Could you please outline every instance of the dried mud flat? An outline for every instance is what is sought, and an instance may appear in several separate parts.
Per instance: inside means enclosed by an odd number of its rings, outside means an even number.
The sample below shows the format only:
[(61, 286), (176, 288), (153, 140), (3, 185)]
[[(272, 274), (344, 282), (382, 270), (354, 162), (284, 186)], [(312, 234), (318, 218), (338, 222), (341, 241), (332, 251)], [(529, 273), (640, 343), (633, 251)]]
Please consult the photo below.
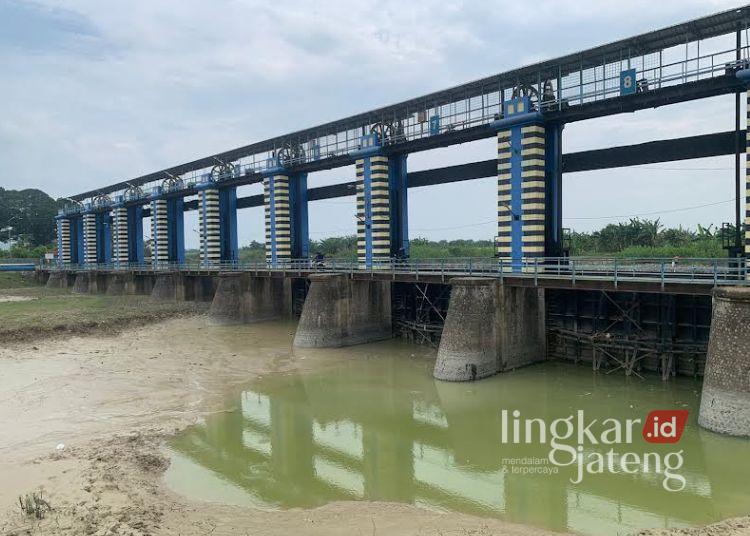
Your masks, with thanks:
[[(0, 347), (0, 535), (278, 535), (301, 534), (328, 535), (517, 535), (548, 534), (536, 528), (458, 514), (445, 514), (401, 504), (362, 502), (333, 503), (317, 509), (265, 510), (191, 501), (170, 491), (161, 478), (169, 463), (162, 451), (166, 438), (211, 412), (225, 411), (229, 393), (260, 375), (336, 365), (336, 355), (319, 358), (313, 353), (295, 357), (289, 349), (295, 327), (281, 323), (234, 327), (209, 327), (204, 316), (170, 320), (138, 329), (128, 329), (112, 337), (92, 336), (34, 342), (35, 346)], [(41, 490), (53, 509), (41, 520), (33, 520), (21, 514), (17, 495)], [(711, 527), (672, 534), (747, 534), (747, 520), (733, 520)]]

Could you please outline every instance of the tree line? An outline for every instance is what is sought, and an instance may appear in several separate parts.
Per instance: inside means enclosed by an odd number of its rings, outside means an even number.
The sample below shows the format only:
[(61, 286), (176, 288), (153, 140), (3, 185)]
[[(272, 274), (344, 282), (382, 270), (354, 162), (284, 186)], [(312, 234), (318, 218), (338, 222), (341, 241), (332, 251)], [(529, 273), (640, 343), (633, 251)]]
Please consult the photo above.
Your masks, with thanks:
[[(733, 239), (734, 228), (718, 229), (712, 225), (704, 226), (700, 225), (694, 230), (681, 227), (667, 228), (659, 220), (633, 218), (626, 222), (611, 223), (596, 231), (590, 232), (571, 231), (565, 233), (565, 244), (572, 256), (672, 257), (690, 257), (719, 258), (728, 255), (722, 244)], [(37, 257), (54, 250), (55, 229), (54, 218), (65, 202), (62, 198), (57, 200), (38, 189), (10, 190), (0, 188), (0, 242), (13, 243), (13, 247), (0, 253), (5, 256), (22, 257)], [(410, 241), (410, 257), (415, 258), (475, 257), (493, 257), (495, 244), (491, 238), (482, 239), (434, 240), (417, 237)], [(319, 252), (329, 259), (356, 259), (356, 235), (346, 235), (310, 241), (310, 252), (313, 256)], [(260, 261), (265, 258), (264, 243), (253, 241), (240, 249), (240, 261)], [(187, 253), (189, 259), (197, 258), (198, 252), (194, 250)]]
[[(694, 230), (681, 227), (665, 228), (658, 219), (653, 220), (634, 218), (626, 222), (609, 224), (599, 230), (591, 232), (565, 232), (565, 244), (571, 256), (667, 257), (720, 258), (728, 255), (722, 244), (724, 238), (721, 230), (712, 225), (704, 226), (700, 225)], [(410, 257), (415, 259), (457, 257), (492, 257), (495, 250), (493, 240), (484, 239), (430, 240), (424, 238), (410, 239)], [(356, 234), (310, 241), (310, 254), (314, 255), (319, 252), (329, 259), (356, 259)], [(254, 241), (240, 250), (240, 259), (247, 261), (262, 261), (265, 257), (264, 244)], [(734, 228), (730, 227), (724, 231), (733, 238)]]

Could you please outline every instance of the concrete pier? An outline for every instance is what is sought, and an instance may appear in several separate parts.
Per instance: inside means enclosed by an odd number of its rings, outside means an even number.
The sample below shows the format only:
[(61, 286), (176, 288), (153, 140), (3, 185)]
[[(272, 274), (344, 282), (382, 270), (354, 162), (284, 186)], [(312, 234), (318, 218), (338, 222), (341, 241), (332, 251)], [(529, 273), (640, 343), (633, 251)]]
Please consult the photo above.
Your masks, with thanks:
[(166, 272), (157, 274), (155, 283), (151, 292), (151, 297), (155, 299), (175, 301), (181, 301), (185, 300), (185, 286), (182, 275), (177, 272)]
[(698, 423), (703, 427), (716, 432), (736, 436), (750, 436), (750, 332), (747, 328), (750, 324), (750, 288), (734, 287), (715, 289), (713, 297), (713, 312)]
[(205, 302), (212, 302), (217, 285), (217, 277), (212, 275), (195, 275), (191, 276), (183, 276), (182, 278), (184, 289), (184, 295), (183, 299), (188, 301)]
[(243, 323), (243, 312), (242, 303), (243, 299), (242, 278), (242, 274), (238, 272), (227, 272), (219, 274), (217, 286), (209, 312), (209, 319), (212, 324), (221, 325), (230, 325)]
[(283, 318), (291, 316), (291, 297), (290, 286), (291, 280), (286, 279), (263, 277), (248, 277), (246, 284), (247, 292), (245, 301), (247, 308), (243, 321), (247, 323), (251, 323)]
[(111, 274), (107, 276), (107, 282), (106, 295), (111, 296), (116, 296), (123, 295), (128, 293), (127, 284), (127, 279), (132, 280), (132, 275), (120, 274)]
[(212, 323), (225, 325), (254, 323), (288, 317), (291, 315), (291, 280), (279, 278), (261, 277), (253, 277), (248, 274), (233, 272), (225, 272), (219, 274), (217, 286), (210, 309), (209, 318)]
[(36, 269), (33, 273), (33, 278), (35, 282), (41, 285), (46, 285), (50, 275), (50, 272), (42, 270)]
[(391, 311), (391, 286), (389, 282), (380, 281), (352, 280), (344, 274), (325, 273), (309, 275), (311, 285), (307, 296), (294, 340), (294, 347), (336, 347), (347, 346), (392, 338)]
[(543, 360), (546, 358), (543, 290), (507, 287), (496, 280), (487, 278), (456, 278), (451, 281), (452, 286), (450, 303), (433, 375), (438, 379), (448, 381), (472, 381)]
[(51, 271), (45, 285), (47, 289), (48, 288), (67, 288), (70, 286), (70, 282), (71, 274), (66, 271), (59, 270), (57, 271)]
[(72, 292), (80, 294), (95, 294), (99, 292), (99, 278), (95, 272), (78, 272), (75, 277), (75, 280)]

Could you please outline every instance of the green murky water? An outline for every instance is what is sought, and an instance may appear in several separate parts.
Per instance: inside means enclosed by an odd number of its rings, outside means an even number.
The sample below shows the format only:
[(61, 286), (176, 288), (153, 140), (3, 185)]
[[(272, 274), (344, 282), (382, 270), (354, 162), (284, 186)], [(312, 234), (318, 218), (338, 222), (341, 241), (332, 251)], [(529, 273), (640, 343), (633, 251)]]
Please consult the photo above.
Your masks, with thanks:
[[(585, 367), (552, 363), (537, 365), (472, 384), (441, 383), (432, 379), (433, 353), (410, 345), (391, 342), (329, 352), (312, 373), (273, 374), (249, 385), (234, 396), (234, 411), (211, 416), (172, 442), (172, 464), (166, 480), (177, 491), (197, 499), (267, 507), (314, 507), (336, 500), (377, 500), (405, 502), (442, 510), (457, 511), (560, 530), (569, 530), (586, 534), (625, 534), (643, 527), (673, 527), (702, 524), (750, 512), (750, 442), (716, 435), (699, 428), (696, 422), (701, 383), (684, 378), (665, 383), (654, 377), (643, 381), (616, 374), (594, 374)], [(533, 458), (546, 458), (551, 446), (535, 442), (519, 445), (503, 443), (501, 410), (520, 410), (523, 418), (561, 419), (583, 409), (587, 419), (643, 419), (651, 409), (689, 409), (690, 415), (683, 437), (677, 445), (653, 445), (644, 441), (638, 425), (632, 445), (614, 447), (620, 455), (629, 450), (641, 459), (634, 474), (606, 472), (586, 475), (581, 483), (570, 483), (576, 476), (575, 466), (556, 468)], [(682, 449), (683, 465), (673, 472), (685, 478), (685, 489), (674, 493), (663, 489), (664, 475), (655, 473), (655, 460), (644, 453), (663, 455)], [(605, 453), (611, 446), (585, 444), (582, 455)]]

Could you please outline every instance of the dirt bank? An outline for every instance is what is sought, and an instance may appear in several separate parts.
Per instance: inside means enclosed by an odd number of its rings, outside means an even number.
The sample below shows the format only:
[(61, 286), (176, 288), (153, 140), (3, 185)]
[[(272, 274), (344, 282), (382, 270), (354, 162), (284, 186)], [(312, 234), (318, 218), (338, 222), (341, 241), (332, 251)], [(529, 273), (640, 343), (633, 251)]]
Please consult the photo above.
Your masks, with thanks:
[(0, 290), (0, 317), (4, 320), (0, 325), (0, 344), (31, 342), (42, 338), (59, 337), (68, 337), (72, 335), (99, 334), (113, 335), (127, 329), (179, 316), (188, 316), (206, 312), (209, 304), (193, 302), (172, 302), (153, 300), (147, 296), (76, 295), (64, 290), (35, 287)]
[[(189, 535), (298, 534), (397, 534), (487, 535), (492, 534), (544, 534), (536, 529), (457, 514), (441, 514), (406, 505), (359, 502), (335, 503), (313, 510), (270, 511), (191, 502), (167, 489), (161, 476), (169, 463), (160, 450), (166, 437), (199, 419), (205, 411), (225, 411), (226, 392), (260, 375), (336, 364), (336, 357), (323, 364), (314, 358), (302, 359), (278, 348), (289, 348), (294, 327), (285, 324), (239, 327), (207, 327), (203, 317), (172, 320), (126, 332), (114, 337), (80, 337), (36, 343), (36, 348), (0, 348), (0, 475), (0, 534), (126, 535), (173, 534)], [(40, 490), (53, 509), (40, 522), (21, 515), (17, 495)]]

